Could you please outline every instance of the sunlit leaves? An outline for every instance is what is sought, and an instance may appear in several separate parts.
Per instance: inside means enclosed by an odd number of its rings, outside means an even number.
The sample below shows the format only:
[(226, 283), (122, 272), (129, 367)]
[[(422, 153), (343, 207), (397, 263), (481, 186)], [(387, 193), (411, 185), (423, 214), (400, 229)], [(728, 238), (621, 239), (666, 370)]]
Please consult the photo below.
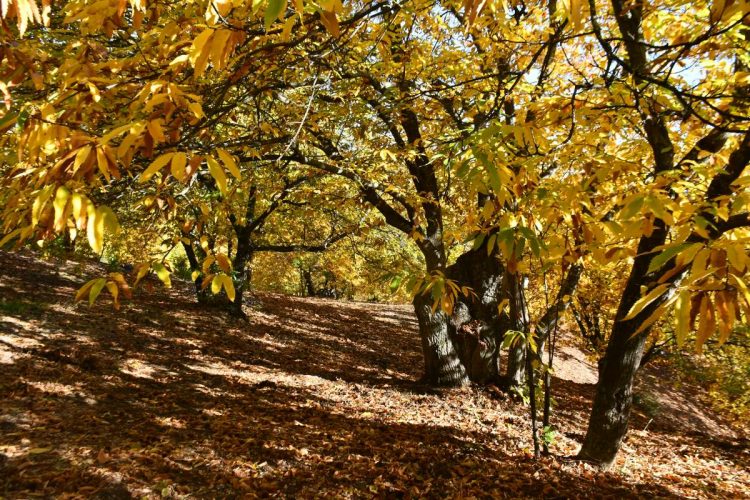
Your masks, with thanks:
[(154, 175), (171, 162), (173, 157), (174, 157), (174, 153), (164, 153), (155, 159), (144, 172), (140, 175), (139, 180), (141, 182), (146, 182), (151, 179)]
[(215, 180), (220, 192), (225, 196), (228, 194), (227, 181), (226, 175), (221, 167), (217, 161), (211, 157), (207, 157), (206, 160), (210, 174)]
[(217, 153), (219, 157), (227, 169), (236, 179), (240, 180), (242, 176), (240, 171), (234, 158), (224, 149), (218, 148)]
[(170, 272), (163, 263), (159, 262), (155, 262), (150, 266), (156, 274), (159, 280), (163, 283), (166, 288), (171, 288), (172, 284), (171, 283)]
[(223, 273), (219, 273), (214, 276), (211, 282), (211, 290), (213, 294), (217, 294), (221, 291), (222, 287), (230, 301), (235, 301), (235, 291), (233, 283), (231, 277)]
[(121, 294), (127, 298), (132, 298), (131, 290), (124, 276), (120, 273), (110, 273), (107, 277), (97, 278), (90, 280), (79, 289), (75, 296), (75, 301), (88, 300), (91, 307), (104, 289), (108, 291), (113, 301), (113, 305), (116, 310), (120, 310), (120, 304), (119, 299)]

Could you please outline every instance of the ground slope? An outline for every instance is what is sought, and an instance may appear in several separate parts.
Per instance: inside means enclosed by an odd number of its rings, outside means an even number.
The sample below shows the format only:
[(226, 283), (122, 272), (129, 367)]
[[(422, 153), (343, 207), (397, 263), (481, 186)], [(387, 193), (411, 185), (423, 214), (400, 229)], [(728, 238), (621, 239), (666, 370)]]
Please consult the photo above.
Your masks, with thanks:
[(74, 292), (96, 269), (92, 264), (40, 261), (31, 255), (0, 253), (0, 497), (192, 498), (231, 497), (450, 497), (454, 498), (487, 497), (709, 497), (738, 498), (750, 491), (748, 448), (725, 423), (702, 407), (693, 387), (670, 387), (663, 368), (649, 371), (641, 384), (644, 395), (670, 391), (666, 400), (653, 401), (634, 416), (629, 436), (612, 472), (603, 474), (563, 457), (574, 454), (583, 434), (593, 389), (594, 368), (571, 345), (565, 348), (558, 374), (570, 380), (555, 379), (555, 424), (561, 431), (551, 457), (535, 462), (529, 458), (530, 442), (525, 409), (492, 390), (480, 388), (434, 392), (416, 384), (421, 364), (415, 321), (409, 307), (296, 298), (267, 294), (257, 294), (249, 325), (200, 308), (192, 302), (189, 285), (179, 283), (167, 294), (156, 284), (144, 286), (117, 314), (104, 302), (91, 306), (71, 303)]

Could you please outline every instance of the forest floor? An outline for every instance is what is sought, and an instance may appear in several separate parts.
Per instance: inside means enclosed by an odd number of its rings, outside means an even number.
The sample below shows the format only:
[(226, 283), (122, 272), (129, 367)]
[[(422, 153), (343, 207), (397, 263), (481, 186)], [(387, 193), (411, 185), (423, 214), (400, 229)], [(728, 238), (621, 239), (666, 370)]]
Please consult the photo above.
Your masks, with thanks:
[(0, 498), (56, 497), (118, 498), (337, 497), (373, 498), (414, 497), (455, 498), (584, 497), (741, 498), (750, 492), (750, 451), (745, 430), (709, 410), (700, 387), (675, 375), (664, 365), (649, 366), (639, 378), (637, 405), (623, 449), (610, 473), (598, 473), (588, 465), (568, 459), (581, 444), (596, 378), (594, 367), (573, 344), (564, 345), (554, 381), (554, 424), (559, 431), (550, 457), (532, 460), (527, 408), (490, 388), (435, 391), (416, 384), (422, 364), (415, 322), (410, 307), (257, 294), (247, 324), (201, 308), (192, 300), (189, 283), (178, 282), (166, 293), (159, 284), (146, 284), (116, 313), (104, 299), (92, 306), (72, 303), (75, 290), (94, 274), (96, 266), (68, 261), (41, 261), (29, 254), (0, 253)]

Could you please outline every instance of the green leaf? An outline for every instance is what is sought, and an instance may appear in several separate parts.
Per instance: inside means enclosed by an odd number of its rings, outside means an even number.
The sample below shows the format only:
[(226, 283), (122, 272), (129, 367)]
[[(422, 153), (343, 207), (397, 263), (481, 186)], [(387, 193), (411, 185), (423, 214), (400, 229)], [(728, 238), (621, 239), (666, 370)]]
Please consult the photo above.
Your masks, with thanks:
[(286, 7), (286, 0), (269, 0), (268, 6), (265, 11), (264, 17), (265, 29), (268, 30), (273, 22), (277, 20), (284, 11)]
[(162, 281), (166, 288), (171, 288), (171, 281), (169, 272), (163, 264), (157, 262), (157, 263), (152, 264), (152, 268), (157, 275), (158, 278)]
[(479, 249), (482, 245), (485, 239), (485, 235), (481, 232), (474, 240), (473, 242), (472, 249), (475, 250)]
[(651, 273), (659, 269), (664, 266), (667, 262), (678, 254), (683, 250), (693, 244), (688, 243), (684, 243), (666, 249), (652, 259), (650, 263), (646, 274)]
[(89, 295), (89, 305), (91, 306), (101, 292), (104, 287), (106, 283), (106, 278), (100, 278), (95, 280), (92, 284), (90, 288)]
[(389, 286), (391, 293), (396, 293), (396, 292), (399, 288), (402, 282), (402, 276), (396, 275), (390, 282)]

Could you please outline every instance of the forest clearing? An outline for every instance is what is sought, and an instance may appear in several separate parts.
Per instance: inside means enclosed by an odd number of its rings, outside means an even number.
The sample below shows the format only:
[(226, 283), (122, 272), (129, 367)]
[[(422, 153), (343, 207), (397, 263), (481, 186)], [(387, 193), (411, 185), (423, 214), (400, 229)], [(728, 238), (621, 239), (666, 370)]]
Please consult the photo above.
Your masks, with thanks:
[[(91, 272), (74, 262), (40, 262), (33, 256), (2, 253), (0, 277), (0, 495), (6, 498), (64, 497), (125, 498), (319, 497), (548, 498), (742, 498), (750, 491), (748, 429), (711, 411), (694, 382), (673, 383), (675, 375), (662, 366), (648, 367), (641, 375), (636, 394), (653, 398), (634, 412), (631, 432), (613, 469), (606, 474), (571, 458), (580, 446), (596, 379), (595, 369), (573, 345), (564, 348), (559, 370), (566, 378), (554, 379), (554, 423), (559, 432), (549, 456), (534, 462), (525, 407), (499, 391), (478, 387), (437, 391), (417, 383), (421, 361), (415, 317), (408, 306), (258, 294), (250, 313), (251, 323), (205, 315), (192, 300), (189, 283), (178, 282), (169, 294), (145, 290), (114, 319), (109, 310), (73, 303), (71, 295), (82, 282), (76, 273)], [(37, 269), (31, 280), (26, 269)]]

